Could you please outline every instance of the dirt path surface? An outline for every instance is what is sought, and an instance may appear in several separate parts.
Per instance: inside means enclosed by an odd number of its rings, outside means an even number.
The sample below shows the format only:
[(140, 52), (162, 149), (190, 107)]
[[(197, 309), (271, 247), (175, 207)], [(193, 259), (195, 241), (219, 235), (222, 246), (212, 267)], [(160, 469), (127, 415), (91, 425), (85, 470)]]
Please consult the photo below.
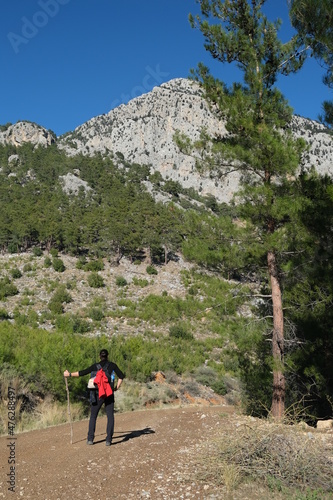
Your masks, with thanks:
[[(87, 446), (86, 441), (88, 421), (73, 423), (73, 444), (70, 444), (70, 424), (16, 435), (15, 440), (5, 436), (0, 439), (1, 467), (0, 488), (0, 498), (16, 498), (49, 500), (60, 499), (92, 499), (97, 500), (143, 498), (158, 500), (194, 499), (220, 499), (222, 494), (212, 486), (196, 478), (196, 462), (202, 444), (218, 434), (224, 424), (220, 414), (234, 414), (234, 408), (226, 406), (190, 407), (141, 411), (125, 413), (115, 415), (115, 429), (114, 440), (111, 447), (105, 447), (105, 437), (106, 417), (98, 417), (94, 446)], [(8, 490), (10, 443), (14, 443), (15, 465), (15, 493)]]

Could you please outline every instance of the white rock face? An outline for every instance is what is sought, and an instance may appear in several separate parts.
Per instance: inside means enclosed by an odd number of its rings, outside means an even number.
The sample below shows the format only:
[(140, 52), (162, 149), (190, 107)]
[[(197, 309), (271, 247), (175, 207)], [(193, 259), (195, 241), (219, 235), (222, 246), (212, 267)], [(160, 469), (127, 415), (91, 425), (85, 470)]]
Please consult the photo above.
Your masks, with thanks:
[[(206, 128), (209, 134), (223, 136), (226, 132), (224, 123), (218, 120), (210, 110), (198, 84), (187, 79), (175, 79), (154, 88), (148, 93), (133, 99), (127, 105), (123, 104), (106, 114), (93, 118), (69, 133), (57, 139), (58, 146), (72, 156), (77, 154), (92, 155), (98, 152), (102, 154), (112, 154), (128, 162), (149, 165), (152, 173), (157, 170), (166, 179), (177, 181), (185, 188), (193, 188), (203, 195), (212, 194), (221, 202), (229, 202), (238, 188), (239, 178), (236, 172), (218, 180), (199, 174), (195, 168), (195, 160), (179, 152), (174, 140), (174, 135), (177, 130), (185, 134), (192, 140), (199, 138), (201, 129)], [(303, 137), (309, 145), (309, 151), (304, 156), (304, 169), (314, 166), (319, 173), (333, 175), (333, 137), (323, 125), (311, 120), (296, 116), (292, 120), (292, 130), (296, 137)], [(18, 146), (26, 142), (31, 142), (36, 145), (48, 146), (55, 140), (52, 134), (44, 128), (29, 122), (19, 122), (0, 134), (0, 143)], [(74, 172), (74, 176), (64, 178), (64, 189), (68, 189), (72, 192), (77, 192), (80, 172)], [(13, 155), (12, 162), (17, 161)]]
[[(204, 126), (210, 134), (224, 135), (226, 132), (224, 124), (211, 113), (197, 83), (184, 79), (174, 79), (155, 88), (150, 92), (132, 100), (126, 105), (121, 105), (105, 115), (95, 117), (59, 139), (59, 147), (64, 148), (69, 155), (82, 154), (91, 155), (97, 152), (106, 152), (121, 153), (125, 160), (134, 163), (151, 165), (152, 172), (159, 171), (163, 177), (178, 181), (186, 188), (192, 187), (204, 194), (213, 194), (220, 201), (228, 202), (238, 187), (238, 176), (235, 172), (219, 181), (197, 174), (194, 160), (180, 153), (174, 141), (174, 135), (177, 129), (194, 140), (198, 138), (201, 130)], [(302, 137), (310, 144), (310, 151), (305, 156), (304, 167), (308, 168), (313, 165), (319, 172), (333, 174), (333, 139), (321, 124), (307, 119), (294, 116), (292, 128), (296, 136)]]
[(44, 128), (36, 124), (28, 122), (17, 122), (17, 123), (8, 127), (6, 131), (0, 132), (0, 144), (11, 144), (15, 146), (20, 146), (24, 143), (30, 142), (36, 146), (40, 145), (44, 146), (48, 146), (55, 142), (55, 138), (53, 137), (51, 133)]
[(150, 92), (132, 100), (126, 105), (121, 105), (105, 115), (95, 117), (76, 129), (73, 133), (67, 134), (59, 139), (59, 147), (63, 148), (70, 156), (80, 153), (90, 155), (96, 152), (104, 153), (108, 151), (122, 154), (125, 160), (134, 163), (150, 165), (152, 172), (159, 171), (163, 177), (179, 182), (186, 188), (193, 187), (204, 195), (210, 193), (225, 201), (230, 199), (238, 183), (236, 177), (231, 176), (222, 182), (218, 182), (208, 177), (201, 176), (195, 171), (193, 159), (179, 152), (174, 140), (174, 133), (178, 130), (193, 139), (199, 138), (201, 129), (205, 127), (210, 134), (218, 133), (222, 135), (226, 133), (224, 124), (216, 120), (202, 96), (201, 90), (197, 84), (186, 79), (174, 79), (155, 88)]
[(77, 195), (79, 192), (80, 188), (83, 188), (85, 192), (89, 191), (92, 189), (91, 188), (86, 181), (84, 181), (75, 175), (74, 175), (70, 173), (67, 174), (59, 177), (60, 182), (62, 183), (64, 192), (68, 194), (73, 194)]

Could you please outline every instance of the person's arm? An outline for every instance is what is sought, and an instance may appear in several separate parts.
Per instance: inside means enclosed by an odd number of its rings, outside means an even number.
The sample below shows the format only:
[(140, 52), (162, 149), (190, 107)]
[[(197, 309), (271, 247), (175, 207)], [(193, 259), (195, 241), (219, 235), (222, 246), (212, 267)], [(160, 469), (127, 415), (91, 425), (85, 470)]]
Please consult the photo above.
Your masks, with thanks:
[(116, 364), (113, 364), (113, 368), (117, 376), (118, 380), (117, 379), (117, 384), (114, 390), (117, 391), (120, 387), (122, 383), (124, 378), (125, 378), (125, 375), (119, 368)]
[(123, 379), (118, 378), (117, 383), (117, 385), (114, 390), (117, 391), (120, 387), (123, 381)]
[(64, 373), (64, 377), (79, 377), (79, 373), (78, 371), (76, 372), (70, 372), (67, 370), (65, 370)]
[(74, 372), (70, 372), (67, 370), (64, 371), (64, 377), (78, 377), (83, 376), (90, 373), (95, 370), (96, 370), (96, 364), (94, 364), (87, 368), (86, 369)]

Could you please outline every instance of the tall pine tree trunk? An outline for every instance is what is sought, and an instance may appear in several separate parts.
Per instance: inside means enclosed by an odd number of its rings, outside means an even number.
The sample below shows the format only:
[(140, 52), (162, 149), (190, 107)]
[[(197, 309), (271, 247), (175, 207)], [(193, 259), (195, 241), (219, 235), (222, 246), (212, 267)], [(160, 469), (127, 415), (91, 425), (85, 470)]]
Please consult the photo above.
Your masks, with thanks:
[(268, 270), (271, 284), (273, 311), (273, 328), (272, 343), (273, 365), (273, 386), (272, 405), (271, 410), (273, 418), (279, 420), (283, 419), (285, 407), (285, 379), (283, 371), (284, 359), (284, 333), (283, 314), (281, 289), (278, 272), (275, 253), (270, 251), (267, 255)]

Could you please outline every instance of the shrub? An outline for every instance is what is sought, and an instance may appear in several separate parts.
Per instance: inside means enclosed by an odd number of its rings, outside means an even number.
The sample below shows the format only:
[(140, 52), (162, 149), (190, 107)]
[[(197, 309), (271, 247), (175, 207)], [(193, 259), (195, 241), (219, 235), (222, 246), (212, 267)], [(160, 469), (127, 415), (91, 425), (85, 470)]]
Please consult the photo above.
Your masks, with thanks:
[(4, 277), (6, 278), (0, 279), (0, 300), (2, 300), (6, 297), (11, 296), (18, 294), (18, 290), (16, 286), (10, 282), (9, 277)]
[(65, 286), (60, 286), (55, 292), (49, 302), (48, 306), (50, 310), (53, 314), (63, 314), (64, 310), (63, 305), (65, 303), (70, 303), (72, 300), (72, 298), (65, 288)]
[(95, 272), (100, 271), (104, 269), (104, 265), (103, 261), (99, 260), (95, 260), (97, 261), (91, 261), (86, 263), (83, 268), (85, 272), (86, 271), (91, 271)]
[(18, 268), (15, 268), (11, 270), (10, 273), (13, 279), (18, 279), (22, 277), (22, 273), (21, 272)]
[(158, 273), (158, 272), (154, 266), (150, 265), (149, 264), (146, 268), (146, 270), (147, 274), (152, 275), (157, 275)]
[(29, 272), (33, 270), (32, 265), (29, 263), (28, 263), (24, 265), (23, 270), (25, 272)]
[(78, 315), (66, 314), (65, 315), (59, 316), (56, 320), (56, 327), (61, 331), (65, 333), (79, 333), (81, 334), (89, 332), (91, 329), (91, 324), (81, 318)]
[(72, 300), (72, 298), (68, 291), (66, 290), (64, 285), (62, 285), (56, 290), (52, 298), (57, 301), (64, 303), (70, 303)]
[(10, 317), (8, 313), (5, 309), (1, 308), (0, 311), (0, 321), (2, 320), (6, 320)]
[(38, 257), (42, 255), (43, 253), (40, 247), (34, 247), (32, 251), (33, 255), (36, 257)]
[(189, 340), (193, 339), (193, 336), (184, 325), (180, 324), (175, 324), (177, 325), (172, 325), (169, 329), (169, 333), (170, 337), (176, 338), (178, 339)]
[(142, 287), (142, 288), (148, 286), (149, 283), (147, 279), (141, 279), (134, 277), (133, 279), (133, 283), (134, 285)]
[(84, 269), (84, 267), (87, 263), (87, 261), (85, 257), (83, 256), (81, 256), (76, 263), (76, 268), (82, 270), (80, 269)]
[(17, 244), (15, 243), (9, 243), (8, 247), (7, 248), (8, 252), (11, 253), (18, 253), (19, 249)]
[(56, 272), (64, 272), (66, 268), (65, 269), (64, 261), (63, 263), (62, 259), (55, 257), (52, 262), (53, 267)]
[(58, 256), (58, 250), (54, 248), (51, 248), (49, 254), (50, 252), (50, 255), (54, 258)]
[(96, 307), (92, 307), (88, 312), (88, 316), (95, 321), (101, 321), (105, 316), (103, 311), (102, 310), (102, 309)]
[(116, 285), (120, 287), (123, 287), (127, 285), (127, 280), (122, 276), (117, 276), (116, 279)]
[(49, 302), (48, 306), (50, 310), (53, 314), (63, 314), (64, 312), (64, 310), (62, 302), (57, 300), (51, 299)]
[(51, 257), (46, 256), (44, 260), (44, 267), (47, 268), (51, 267), (52, 266), (52, 262), (50, 258)]
[(88, 276), (88, 283), (90, 287), (95, 288), (99, 288), (104, 287), (104, 281), (102, 277), (98, 274), (99, 273), (93, 272)]

